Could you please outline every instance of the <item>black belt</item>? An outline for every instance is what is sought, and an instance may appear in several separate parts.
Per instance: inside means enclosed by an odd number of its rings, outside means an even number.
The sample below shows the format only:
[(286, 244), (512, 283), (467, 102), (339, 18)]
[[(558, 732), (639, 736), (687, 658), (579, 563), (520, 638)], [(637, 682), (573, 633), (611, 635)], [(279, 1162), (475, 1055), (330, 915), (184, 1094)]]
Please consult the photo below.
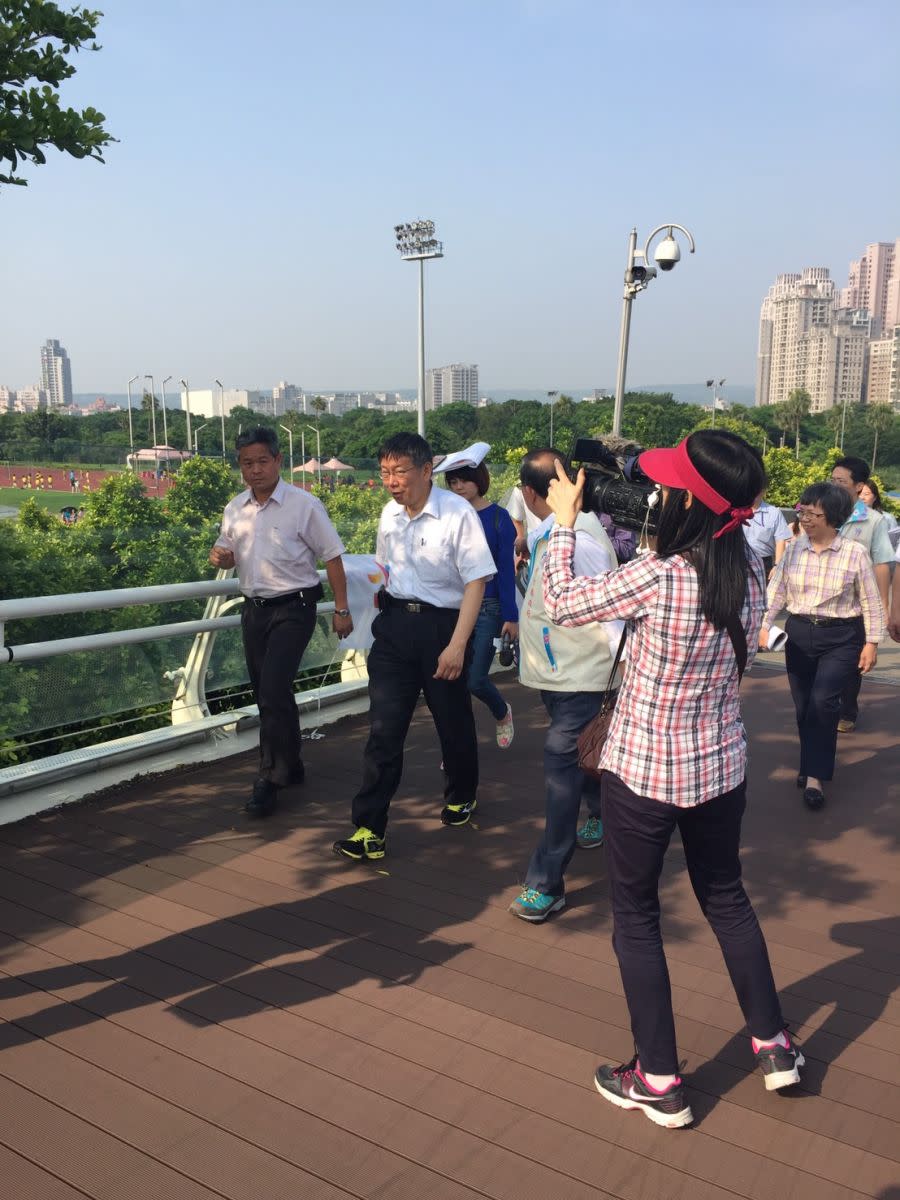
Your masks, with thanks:
[(244, 596), (245, 604), (257, 607), (278, 607), (292, 602), (303, 603), (320, 600), (323, 595), (322, 583), (317, 583), (316, 585), (296, 591), (271, 597), (262, 597)]
[(383, 601), (386, 608), (394, 608), (411, 613), (419, 613), (429, 611), (459, 611), (455, 609), (446, 608), (422, 601), (397, 598), (384, 591)]
[(863, 620), (862, 616), (848, 617), (844, 618), (832, 617), (819, 617), (803, 614), (794, 614), (792, 613), (788, 615), (796, 620), (818, 626), (854, 625)]

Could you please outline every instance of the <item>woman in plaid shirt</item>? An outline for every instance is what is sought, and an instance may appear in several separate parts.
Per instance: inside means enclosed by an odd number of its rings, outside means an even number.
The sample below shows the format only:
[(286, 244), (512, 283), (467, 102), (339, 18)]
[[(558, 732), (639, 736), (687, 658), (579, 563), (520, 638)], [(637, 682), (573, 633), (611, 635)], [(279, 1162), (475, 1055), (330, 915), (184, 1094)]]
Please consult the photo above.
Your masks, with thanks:
[(573, 577), (573, 524), (582, 504), (584, 472), (573, 485), (560, 465), (547, 500), (558, 518), (546, 556), (544, 590), (546, 609), (556, 623), (571, 626), (623, 618), (631, 630), (626, 671), (602, 756), (601, 800), (614, 925), (613, 938), (634, 1034), (635, 1057), (624, 1066), (600, 1065), (594, 1081), (602, 1096), (621, 1107), (640, 1110), (658, 1125), (674, 1129), (693, 1121), (678, 1069), (670, 983), (660, 932), (659, 877), (671, 835), (679, 829), (694, 893), (717, 937), (752, 1038), (752, 1048), (769, 1090), (798, 1082), (803, 1057), (786, 1032), (763, 935), (742, 883), (739, 844), (745, 801), (746, 739), (739, 709), (739, 660), (755, 650), (765, 607), (765, 584), (761, 562), (741, 533), (766, 482), (762, 459), (743, 439), (720, 429), (694, 432), (675, 449), (644, 452), (638, 463), (663, 490), (655, 550), (598, 579)]
[(841, 536), (839, 531), (851, 514), (853, 502), (845, 488), (829, 483), (816, 483), (805, 489), (797, 506), (802, 533), (787, 549), (770, 584), (768, 608), (760, 634), (760, 646), (768, 636), (769, 627), (783, 608), (788, 609), (786, 669), (796, 712), (800, 739), (800, 769), (796, 780), (808, 808), (817, 811), (826, 804), (822, 784), (833, 779), (842, 696), (851, 681), (872, 670), (877, 660), (877, 647), (885, 630), (885, 614), (871, 557), (863, 544)]

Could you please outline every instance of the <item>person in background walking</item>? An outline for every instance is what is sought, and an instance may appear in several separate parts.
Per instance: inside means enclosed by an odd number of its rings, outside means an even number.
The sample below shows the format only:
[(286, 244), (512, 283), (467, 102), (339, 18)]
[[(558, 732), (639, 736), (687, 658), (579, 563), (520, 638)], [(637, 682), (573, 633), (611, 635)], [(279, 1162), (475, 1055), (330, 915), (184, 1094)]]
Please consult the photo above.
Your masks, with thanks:
[(898, 528), (898, 521), (893, 515), (884, 509), (879, 488), (873, 480), (869, 479), (861, 488), (859, 497), (869, 509), (882, 515), (889, 533)]
[[(888, 527), (882, 515), (873, 509), (868, 508), (861, 497), (862, 488), (869, 481), (870, 469), (864, 460), (851, 456), (847, 456), (837, 460), (832, 470), (831, 482), (844, 489), (852, 500), (851, 511), (839, 530), (843, 539), (859, 542), (867, 550), (874, 568), (876, 581), (886, 618), (889, 608), (889, 592), (893, 551), (888, 534)], [(848, 677), (841, 699), (838, 732), (846, 734), (854, 731), (859, 715), (859, 697), (862, 675), (859, 670)]]
[(819, 811), (825, 804), (823, 784), (833, 778), (841, 699), (850, 678), (871, 671), (877, 661), (877, 647), (883, 635), (885, 615), (871, 562), (864, 546), (839, 534), (850, 514), (853, 502), (845, 489), (825, 482), (806, 488), (797, 504), (803, 532), (788, 548), (769, 586), (768, 607), (759, 636), (760, 647), (767, 640), (769, 628), (783, 608), (787, 608), (786, 668), (796, 711), (800, 740), (800, 764), (797, 782), (808, 808)]
[(766, 482), (761, 457), (746, 441), (726, 431), (708, 429), (694, 432), (676, 448), (644, 452), (638, 461), (646, 474), (663, 488), (655, 550), (595, 580), (574, 576), (575, 523), (583, 505), (584, 471), (573, 484), (559, 463), (547, 500), (557, 519), (545, 557), (544, 598), (551, 620), (573, 628), (618, 618), (630, 622), (628, 662), (601, 759), (601, 801), (614, 927), (613, 936), (634, 1036), (635, 1056), (622, 1066), (600, 1065), (594, 1078), (598, 1091), (612, 1105), (639, 1110), (661, 1127), (678, 1128), (693, 1120), (678, 1066), (670, 982), (660, 931), (659, 877), (673, 831), (680, 831), (690, 880), (702, 911), (716, 934), (751, 1037), (752, 1052), (769, 1091), (796, 1083), (805, 1058), (786, 1031), (764, 938), (741, 879), (740, 832), (746, 801), (746, 737), (740, 714), (739, 675), (755, 649), (765, 604), (765, 583), (760, 562), (740, 532)]
[(472, 467), (463, 467), (447, 472), (446, 481), (450, 490), (470, 503), (478, 514), (496, 569), (496, 576), (487, 582), (480, 610), (473, 633), (471, 659), (468, 674), (469, 691), (486, 705), (497, 723), (496, 740), (500, 749), (508, 749), (512, 744), (514, 733), (512, 710), (488, 675), (495, 653), (495, 639), (507, 635), (513, 641), (518, 638), (518, 615), (514, 569), (516, 530), (507, 511), (499, 505), (488, 500), (486, 495), (490, 485), (490, 474), (484, 462)]
[(768, 504), (761, 494), (754, 503), (754, 516), (744, 527), (744, 534), (750, 546), (762, 559), (767, 581), (769, 579), (775, 566), (780, 562), (792, 533), (780, 509)]

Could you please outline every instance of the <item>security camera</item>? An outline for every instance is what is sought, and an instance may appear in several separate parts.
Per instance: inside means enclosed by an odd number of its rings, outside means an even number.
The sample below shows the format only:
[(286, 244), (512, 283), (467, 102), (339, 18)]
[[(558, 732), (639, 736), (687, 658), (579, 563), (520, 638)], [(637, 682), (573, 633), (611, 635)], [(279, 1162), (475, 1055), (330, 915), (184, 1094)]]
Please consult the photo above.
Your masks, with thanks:
[(626, 282), (630, 284), (635, 284), (644, 286), (652, 279), (656, 277), (656, 269), (636, 262), (631, 269), (626, 275)]
[(681, 256), (679, 247), (671, 232), (662, 240), (656, 249), (654, 257), (660, 269), (664, 271), (671, 271), (679, 260)]

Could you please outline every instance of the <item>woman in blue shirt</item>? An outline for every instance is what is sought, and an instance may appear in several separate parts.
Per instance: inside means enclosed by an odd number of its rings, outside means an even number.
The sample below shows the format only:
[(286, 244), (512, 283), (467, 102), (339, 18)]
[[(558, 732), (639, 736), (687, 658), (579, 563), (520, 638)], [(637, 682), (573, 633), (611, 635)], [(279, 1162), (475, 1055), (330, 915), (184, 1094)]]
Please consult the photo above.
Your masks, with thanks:
[(478, 513), (497, 569), (496, 576), (486, 584), (481, 610), (472, 635), (472, 657), (468, 678), (469, 692), (485, 703), (497, 722), (497, 744), (502, 749), (509, 748), (515, 735), (511, 708), (491, 681), (488, 673), (495, 654), (495, 639), (508, 634), (514, 641), (518, 636), (518, 612), (515, 595), (514, 550), (516, 531), (510, 516), (504, 508), (487, 500), (486, 494), (490, 485), (490, 477), (487, 467), (482, 463), (475, 467), (463, 467), (445, 473), (449, 489), (470, 502)]

